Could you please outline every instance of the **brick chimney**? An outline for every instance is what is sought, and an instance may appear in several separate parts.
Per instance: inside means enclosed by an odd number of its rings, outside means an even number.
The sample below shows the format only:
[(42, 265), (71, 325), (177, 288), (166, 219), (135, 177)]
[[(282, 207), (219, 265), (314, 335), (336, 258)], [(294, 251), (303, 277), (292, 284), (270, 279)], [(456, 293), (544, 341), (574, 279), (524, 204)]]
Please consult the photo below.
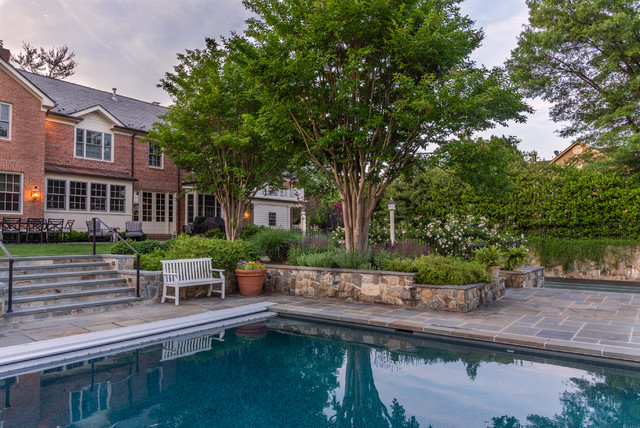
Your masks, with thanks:
[(0, 58), (2, 58), (6, 61), (9, 62), (10, 58), (10, 50), (4, 48), (3, 46), (3, 42), (4, 41), (0, 40)]

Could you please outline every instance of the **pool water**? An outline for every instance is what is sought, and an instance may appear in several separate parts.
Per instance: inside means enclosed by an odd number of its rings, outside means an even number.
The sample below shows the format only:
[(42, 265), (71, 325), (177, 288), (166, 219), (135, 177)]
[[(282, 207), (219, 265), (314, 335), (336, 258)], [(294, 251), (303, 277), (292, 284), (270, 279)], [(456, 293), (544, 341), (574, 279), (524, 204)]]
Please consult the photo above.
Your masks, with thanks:
[(286, 319), (273, 318), (264, 322), (165, 342), (138, 350), (64, 365), (0, 380), (0, 427), (236, 427), (561, 427), (640, 427), (640, 374), (635, 367), (605, 366), (593, 362), (524, 355), (518, 350), (489, 350), (475, 346), (427, 340), (406, 335), (393, 335)]

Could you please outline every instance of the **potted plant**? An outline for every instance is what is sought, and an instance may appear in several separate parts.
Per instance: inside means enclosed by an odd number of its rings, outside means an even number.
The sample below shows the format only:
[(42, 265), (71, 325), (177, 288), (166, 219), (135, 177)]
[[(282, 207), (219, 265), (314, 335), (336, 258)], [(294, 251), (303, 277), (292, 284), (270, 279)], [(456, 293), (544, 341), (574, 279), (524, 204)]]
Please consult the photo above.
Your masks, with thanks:
[(499, 275), (500, 266), (503, 258), (503, 253), (500, 249), (498, 245), (494, 245), (481, 248), (475, 251), (475, 260), (484, 265), (487, 271), (493, 278), (497, 278)]
[(519, 247), (513, 247), (509, 248), (505, 256), (505, 263), (508, 268), (514, 271), (524, 271), (524, 265), (529, 261), (530, 257), (528, 250), (525, 247), (521, 246)]
[(258, 260), (254, 261), (246, 261), (242, 260), (237, 263), (237, 266), (235, 271), (238, 281), (240, 294), (244, 296), (256, 296), (261, 294), (266, 273), (266, 266)]

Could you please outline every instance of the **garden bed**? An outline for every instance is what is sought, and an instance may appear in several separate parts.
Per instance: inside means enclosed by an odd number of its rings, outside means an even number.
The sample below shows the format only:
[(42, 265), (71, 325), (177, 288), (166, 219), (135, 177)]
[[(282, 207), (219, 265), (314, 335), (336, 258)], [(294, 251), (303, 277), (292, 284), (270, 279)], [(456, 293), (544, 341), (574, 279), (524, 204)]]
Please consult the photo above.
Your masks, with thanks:
[(414, 283), (415, 274), (411, 273), (306, 267), (279, 265), (269, 265), (265, 282), (266, 291), (301, 296), (336, 299), (351, 302), (375, 303), (399, 306), (459, 312), (467, 312), (486, 305), (504, 296), (504, 279), (500, 278), (494, 282), (459, 286), (455, 285), (423, 285)]

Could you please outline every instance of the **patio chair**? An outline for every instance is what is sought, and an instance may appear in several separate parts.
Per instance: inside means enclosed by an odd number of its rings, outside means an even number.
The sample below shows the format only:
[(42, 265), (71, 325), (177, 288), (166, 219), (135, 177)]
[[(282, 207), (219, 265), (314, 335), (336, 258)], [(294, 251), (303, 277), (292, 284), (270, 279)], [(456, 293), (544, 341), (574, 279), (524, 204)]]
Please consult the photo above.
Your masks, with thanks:
[(126, 238), (136, 238), (141, 241), (143, 237), (142, 225), (142, 221), (128, 221), (125, 223), (126, 233)]
[(101, 238), (106, 241), (110, 239), (113, 232), (109, 229), (103, 230), (100, 223), (97, 222), (95, 232), (93, 229), (93, 221), (86, 221), (89, 241), (92, 241), (95, 233), (96, 239)]
[(44, 218), (28, 218), (26, 225), (26, 243), (28, 243), (30, 235), (40, 235), (40, 243), (43, 243), (45, 234), (46, 233), (47, 223)]
[(62, 231), (63, 236), (64, 235), (68, 235), (70, 236), (72, 229), (73, 223), (74, 225), (75, 220), (67, 220), (67, 221)]
[(3, 217), (1, 227), (0, 238), (4, 243), (7, 235), (17, 235), (16, 242), (19, 244), (21, 241), (21, 231), (22, 233), (21, 224), (21, 219), (17, 218)]
[(47, 224), (46, 235), (46, 239), (48, 244), (50, 235), (59, 234), (61, 243), (63, 239), (64, 219), (49, 219)]

